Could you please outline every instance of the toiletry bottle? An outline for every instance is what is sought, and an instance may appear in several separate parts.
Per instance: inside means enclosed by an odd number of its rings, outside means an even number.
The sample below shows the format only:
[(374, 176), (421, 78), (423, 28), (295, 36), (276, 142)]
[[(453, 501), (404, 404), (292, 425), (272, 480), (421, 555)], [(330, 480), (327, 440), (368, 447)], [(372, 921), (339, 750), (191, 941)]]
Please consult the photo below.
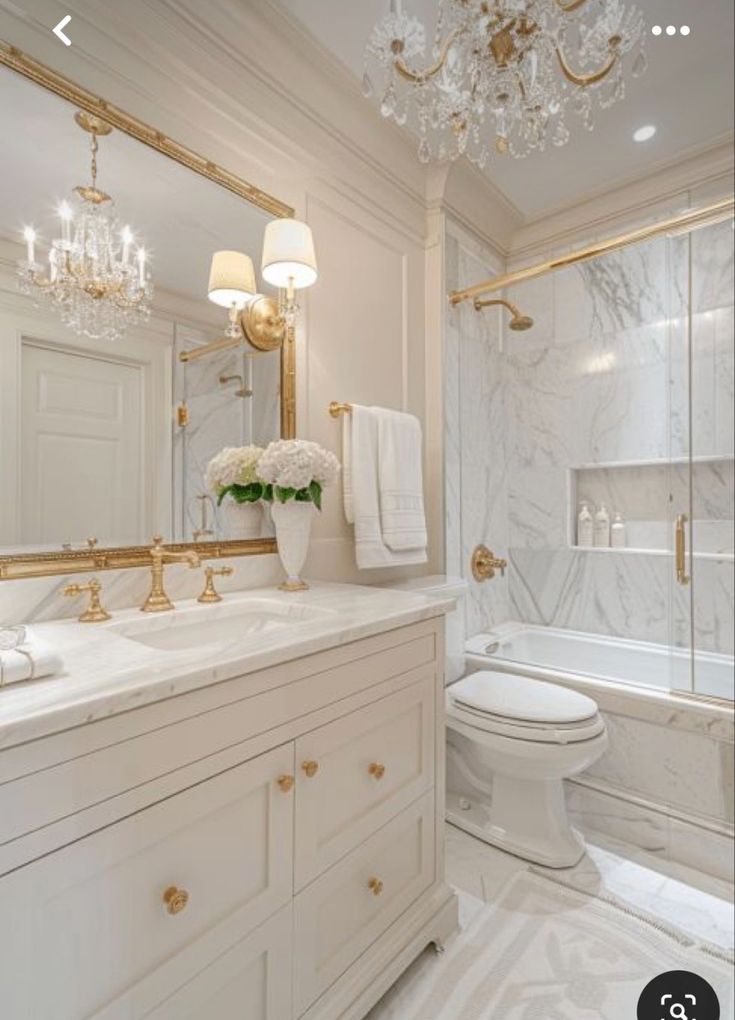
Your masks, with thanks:
[(611, 527), (610, 536), (611, 534), (610, 542), (612, 548), (624, 548), (626, 545), (626, 526), (621, 513), (616, 512)]
[(594, 543), (594, 519), (590, 508), (590, 504), (586, 501), (580, 501), (577, 522), (577, 546), (587, 548), (592, 547)]
[(610, 517), (607, 509), (604, 504), (601, 504), (594, 518), (594, 546), (597, 548), (610, 548)]

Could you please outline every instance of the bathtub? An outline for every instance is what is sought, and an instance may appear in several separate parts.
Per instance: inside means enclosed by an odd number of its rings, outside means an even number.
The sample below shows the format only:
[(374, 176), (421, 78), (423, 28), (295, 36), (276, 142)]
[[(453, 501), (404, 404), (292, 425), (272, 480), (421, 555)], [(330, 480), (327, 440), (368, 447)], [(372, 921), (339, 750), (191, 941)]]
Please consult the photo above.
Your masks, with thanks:
[[(688, 652), (657, 644), (613, 638), (547, 627), (508, 622), (492, 632), (476, 635), (466, 643), (466, 655), (479, 659), (474, 668), (497, 668), (504, 672), (525, 673), (544, 679), (562, 681), (566, 678), (651, 689), (663, 693), (692, 693), (691, 657)], [(734, 659), (730, 656), (701, 652), (694, 655), (695, 693), (714, 699), (733, 700), (735, 681)]]

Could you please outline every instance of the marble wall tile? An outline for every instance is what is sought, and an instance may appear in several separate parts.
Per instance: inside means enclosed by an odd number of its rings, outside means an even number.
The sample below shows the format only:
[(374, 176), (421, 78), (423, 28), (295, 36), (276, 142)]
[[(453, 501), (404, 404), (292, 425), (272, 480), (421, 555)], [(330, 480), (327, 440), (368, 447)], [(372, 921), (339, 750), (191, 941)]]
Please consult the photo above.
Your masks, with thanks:
[(699, 312), (710, 309), (715, 309), (732, 304), (735, 285), (733, 242), (735, 237), (732, 219), (721, 223), (695, 231), (691, 235), (692, 285), (692, 304), (694, 311)]

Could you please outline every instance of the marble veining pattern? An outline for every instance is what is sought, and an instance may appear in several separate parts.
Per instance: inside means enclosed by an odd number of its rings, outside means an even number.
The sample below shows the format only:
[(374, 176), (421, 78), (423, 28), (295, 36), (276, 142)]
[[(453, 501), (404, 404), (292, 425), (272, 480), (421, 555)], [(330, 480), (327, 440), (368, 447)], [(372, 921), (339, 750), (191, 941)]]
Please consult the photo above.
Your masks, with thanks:
[[(142, 621), (138, 610), (121, 611), (107, 624), (85, 625), (69, 621), (34, 625), (37, 636), (62, 656), (65, 671), (58, 676), (9, 686), (0, 691), (0, 748), (7, 747), (239, 676), (403, 626), (440, 616), (454, 608), (454, 601), (383, 589), (317, 582), (309, 591), (285, 594), (274, 589), (260, 589), (229, 595), (219, 606), (240, 605), (244, 614), (253, 600), (264, 600), (291, 620), (282, 629), (265, 628), (231, 639), (220, 639), (180, 651), (160, 651), (115, 632), (121, 623)], [(189, 606), (204, 620), (220, 608), (193, 604)], [(147, 619), (151, 624), (175, 623), (175, 613)]]
[[(484, 344), (470, 305), (460, 311), (454, 325), (461, 380), (447, 395), (453, 448), (459, 443), (462, 468), (461, 510), (463, 569), (471, 540), (483, 527), (507, 538), (511, 566), (506, 599), (496, 583), (471, 590), (467, 618), (469, 634), (508, 619), (689, 647), (693, 633), (697, 650), (734, 654), (735, 572), (732, 547), (733, 497), (733, 256), (730, 222), (672, 239), (661, 238), (511, 289), (508, 296), (536, 321), (530, 332), (496, 334), (497, 318)], [(600, 556), (568, 548), (576, 516), (575, 479), (580, 492), (630, 515), (629, 544), (666, 552)], [(689, 469), (667, 467), (669, 459), (692, 455), (716, 459), (694, 467), (692, 497), (695, 549), (709, 555), (693, 561), (693, 589), (682, 590), (673, 582), (673, 516), (689, 508)], [(582, 475), (569, 477), (574, 466), (642, 461), (662, 462), (662, 468), (610, 475), (587, 494)], [(459, 243), (455, 280), (460, 287), (483, 277), (482, 268)], [(688, 324), (691, 310), (692, 418), (689, 422)], [(694, 286), (689, 294), (689, 258)]]

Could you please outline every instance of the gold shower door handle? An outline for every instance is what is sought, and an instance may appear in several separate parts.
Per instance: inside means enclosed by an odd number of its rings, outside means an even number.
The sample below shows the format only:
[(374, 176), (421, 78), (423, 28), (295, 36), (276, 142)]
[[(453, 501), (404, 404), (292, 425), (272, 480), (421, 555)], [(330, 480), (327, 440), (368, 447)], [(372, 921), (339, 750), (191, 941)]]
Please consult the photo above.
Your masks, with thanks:
[(689, 584), (691, 579), (687, 572), (686, 528), (688, 523), (688, 518), (686, 514), (679, 514), (676, 519), (675, 553), (676, 561), (676, 573), (677, 581), (680, 585), (685, 586)]

